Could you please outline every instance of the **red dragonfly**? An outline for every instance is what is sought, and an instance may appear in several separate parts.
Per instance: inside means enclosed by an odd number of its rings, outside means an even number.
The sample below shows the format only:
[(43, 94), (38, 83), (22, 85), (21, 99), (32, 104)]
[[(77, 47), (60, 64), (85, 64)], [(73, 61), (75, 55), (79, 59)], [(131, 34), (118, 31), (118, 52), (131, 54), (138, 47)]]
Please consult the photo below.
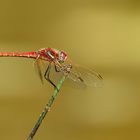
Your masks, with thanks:
[[(37, 51), (29, 52), (24, 52), (20, 53), (16, 52), (0, 52), (0, 57), (22, 57), (31, 58), (35, 59), (35, 63), (34, 63), (37, 68), (41, 81), (43, 81), (43, 77), (56, 88), (56, 86), (52, 80), (50, 78), (50, 73), (52, 65), (53, 63), (56, 72), (61, 72), (62, 74), (66, 74), (68, 78), (69, 78), (76, 82), (86, 86), (95, 86), (95, 87), (99, 85), (99, 87), (102, 80), (102, 78), (99, 74), (92, 70), (86, 67), (84, 67), (77, 65), (73, 65), (70, 60), (68, 60), (67, 54), (66, 52), (62, 50), (58, 50), (53, 48), (45, 48)], [(46, 61), (49, 63), (47, 67), (44, 72), (41, 70), (40, 63), (42, 61)]]

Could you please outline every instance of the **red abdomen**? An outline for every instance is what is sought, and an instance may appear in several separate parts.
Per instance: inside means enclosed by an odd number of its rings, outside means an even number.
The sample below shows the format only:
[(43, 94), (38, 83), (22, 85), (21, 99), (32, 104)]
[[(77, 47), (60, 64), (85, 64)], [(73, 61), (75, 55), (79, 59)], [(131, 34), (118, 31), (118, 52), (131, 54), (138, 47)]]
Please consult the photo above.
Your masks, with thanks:
[(33, 58), (37, 58), (38, 53), (36, 52), (27, 52), (23, 53), (11, 52), (0, 52), (0, 57), (24, 57)]

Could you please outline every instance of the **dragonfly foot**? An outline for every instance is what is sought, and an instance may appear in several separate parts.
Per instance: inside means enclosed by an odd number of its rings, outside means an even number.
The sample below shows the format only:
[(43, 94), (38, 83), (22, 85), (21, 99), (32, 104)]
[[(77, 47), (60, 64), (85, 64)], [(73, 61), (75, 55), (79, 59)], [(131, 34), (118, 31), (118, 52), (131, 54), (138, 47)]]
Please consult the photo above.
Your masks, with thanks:
[(54, 89), (58, 90), (56, 91), (59, 92), (59, 90), (56, 85), (55, 87), (54, 85)]

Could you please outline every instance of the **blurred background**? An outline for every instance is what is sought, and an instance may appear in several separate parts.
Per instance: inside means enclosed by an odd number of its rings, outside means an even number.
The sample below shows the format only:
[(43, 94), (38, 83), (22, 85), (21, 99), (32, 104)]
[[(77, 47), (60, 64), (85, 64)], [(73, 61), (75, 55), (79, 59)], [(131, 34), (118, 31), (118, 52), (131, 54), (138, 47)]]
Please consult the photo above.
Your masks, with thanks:
[[(26, 0), (22, 1), (14, 0), (0, 0), (0, 51), (16, 51), (20, 52), (27, 51), (32, 51), (47, 47), (51, 47), (65, 50), (71, 59), (76, 63), (90, 67), (100, 73), (104, 79), (104, 86), (101, 88), (89, 88), (85, 90), (80, 89), (73, 86), (66, 81), (58, 97), (51, 110), (43, 122), (34, 139), (37, 140), (46, 139), (57, 140), (61, 139), (74, 140), (119, 140), (140, 140), (140, 122), (140, 58), (140, 3), (136, 0), (69, 0), (66, 1), (62, 0), (43, 1), (32, 0), (30, 1)], [(54, 89), (46, 82), (43, 86), (35, 72), (33, 65), (34, 60), (21, 58), (2, 58), (1, 56), (0, 61), (0, 139), (9, 140), (25, 140), (52, 93)]]

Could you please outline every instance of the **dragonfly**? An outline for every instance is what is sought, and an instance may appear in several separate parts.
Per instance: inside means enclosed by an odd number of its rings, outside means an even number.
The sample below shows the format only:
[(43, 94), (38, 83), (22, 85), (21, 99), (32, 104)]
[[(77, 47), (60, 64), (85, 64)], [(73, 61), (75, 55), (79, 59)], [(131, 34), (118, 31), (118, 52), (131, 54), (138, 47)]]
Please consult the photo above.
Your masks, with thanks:
[[(50, 73), (53, 65), (55, 72), (59, 73), (60, 71), (63, 75), (67, 75), (68, 78), (79, 84), (86, 86), (93, 86), (95, 87), (99, 85), (103, 79), (100, 74), (99, 74), (93, 70), (88, 68), (89, 67), (85, 67), (75, 64), (74, 65), (70, 59), (69, 59), (67, 54), (65, 51), (52, 48), (48, 47), (49, 48), (44, 48), (37, 51), (25, 52), (0, 52), (0, 57), (22, 57), (31, 58), (35, 59), (35, 60), (34, 64), (37, 70), (39, 76), (43, 84), (43, 80), (46, 79), (54, 88), (58, 88), (57, 87), (50, 77)], [(47, 67), (43, 68), (46, 70), (42, 70), (41, 66), (41, 62), (42, 64), (47, 62), (49, 62), (48, 63)]]

